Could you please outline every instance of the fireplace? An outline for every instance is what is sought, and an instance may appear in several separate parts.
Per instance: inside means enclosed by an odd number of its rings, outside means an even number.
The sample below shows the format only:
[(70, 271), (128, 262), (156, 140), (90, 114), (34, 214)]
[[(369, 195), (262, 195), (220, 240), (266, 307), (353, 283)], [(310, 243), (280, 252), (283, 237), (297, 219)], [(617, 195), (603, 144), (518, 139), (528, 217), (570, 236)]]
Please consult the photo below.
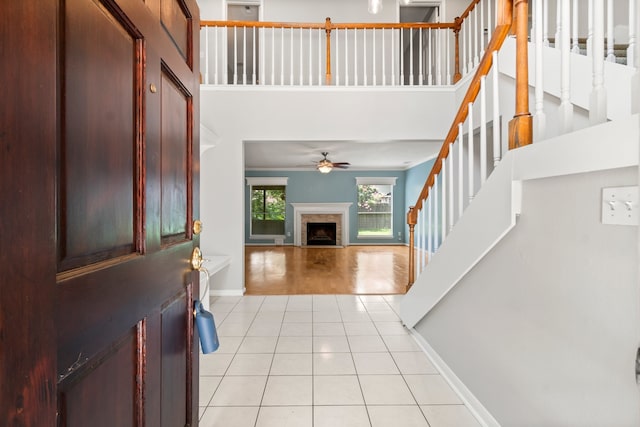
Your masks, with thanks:
[[(307, 243), (307, 223), (331, 223), (335, 224), (335, 230), (332, 235), (332, 240), (336, 243), (331, 243), (330, 247), (341, 248), (349, 245), (349, 209), (352, 203), (291, 203), (294, 211), (293, 220), (293, 229), (294, 245), (303, 247), (309, 245), (318, 245), (318, 243)], [(323, 237), (322, 240), (329, 240)], [(326, 242), (323, 244), (328, 246)]]
[(337, 244), (336, 237), (336, 232), (337, 228), (335, 222), (307, 222), (307, 231), (306, 235), (307, 239), (306, 245), (320, 245), (333, 246)]

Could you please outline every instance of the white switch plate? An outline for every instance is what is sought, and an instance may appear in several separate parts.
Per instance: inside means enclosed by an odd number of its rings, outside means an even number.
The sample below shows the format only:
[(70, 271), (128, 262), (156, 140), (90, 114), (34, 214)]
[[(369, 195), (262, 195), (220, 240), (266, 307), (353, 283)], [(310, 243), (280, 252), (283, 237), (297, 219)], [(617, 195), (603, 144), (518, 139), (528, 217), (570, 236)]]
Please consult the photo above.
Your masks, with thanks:
[(602, 188), (602, 224), (627, 225), (639, 225), (638, 205), (639, 199), (639, 191), (638, 186), (629, 186), (625, 187)]

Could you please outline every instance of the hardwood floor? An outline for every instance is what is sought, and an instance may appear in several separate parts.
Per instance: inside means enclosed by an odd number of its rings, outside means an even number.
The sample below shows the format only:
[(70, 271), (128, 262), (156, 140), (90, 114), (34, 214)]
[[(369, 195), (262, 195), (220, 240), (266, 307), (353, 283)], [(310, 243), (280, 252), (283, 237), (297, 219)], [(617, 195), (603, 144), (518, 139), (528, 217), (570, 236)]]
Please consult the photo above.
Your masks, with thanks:
[(343, 248), (336, 248), (280, 246), (245, 246), (245, 277), (246, 295), (339, 294), (405, 294), (408, 277), (408, 248), (404, 246), (350, 246)]

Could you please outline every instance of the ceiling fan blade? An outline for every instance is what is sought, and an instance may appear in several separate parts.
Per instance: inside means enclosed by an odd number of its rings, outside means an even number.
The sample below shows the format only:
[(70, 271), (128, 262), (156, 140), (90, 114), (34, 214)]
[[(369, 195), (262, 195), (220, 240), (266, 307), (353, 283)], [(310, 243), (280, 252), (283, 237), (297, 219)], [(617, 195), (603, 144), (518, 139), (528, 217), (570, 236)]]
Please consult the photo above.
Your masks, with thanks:
[(349, 165), (348, 163), (346, 164), (335, 164), (334, 162), (333, 167), (343, 169), (348, 169)]
[(332, 164), (334, 167), (345, 166), (350, 166), (350, 163), (346, 162), (332, 162)]

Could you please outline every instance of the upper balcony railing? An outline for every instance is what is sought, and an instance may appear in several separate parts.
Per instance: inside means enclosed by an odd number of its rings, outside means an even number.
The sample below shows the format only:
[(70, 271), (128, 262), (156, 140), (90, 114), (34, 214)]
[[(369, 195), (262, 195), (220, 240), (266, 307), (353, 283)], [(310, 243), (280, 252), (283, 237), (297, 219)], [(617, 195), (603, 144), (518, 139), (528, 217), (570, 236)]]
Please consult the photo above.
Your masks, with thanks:
[(477, 67), (488, 42), (487, 34), (492, 34), (496, 21), (495, 0), (473, 0), (465, 12), (452, 23), (439, 22), (417, 23), (334, 23), (328, 18), (322, 23), (289, 23), (238, 21), (201, 21), (201, 65), (202, 83), (210, 85), (319, 86), (418, 86), (451, 85)]

